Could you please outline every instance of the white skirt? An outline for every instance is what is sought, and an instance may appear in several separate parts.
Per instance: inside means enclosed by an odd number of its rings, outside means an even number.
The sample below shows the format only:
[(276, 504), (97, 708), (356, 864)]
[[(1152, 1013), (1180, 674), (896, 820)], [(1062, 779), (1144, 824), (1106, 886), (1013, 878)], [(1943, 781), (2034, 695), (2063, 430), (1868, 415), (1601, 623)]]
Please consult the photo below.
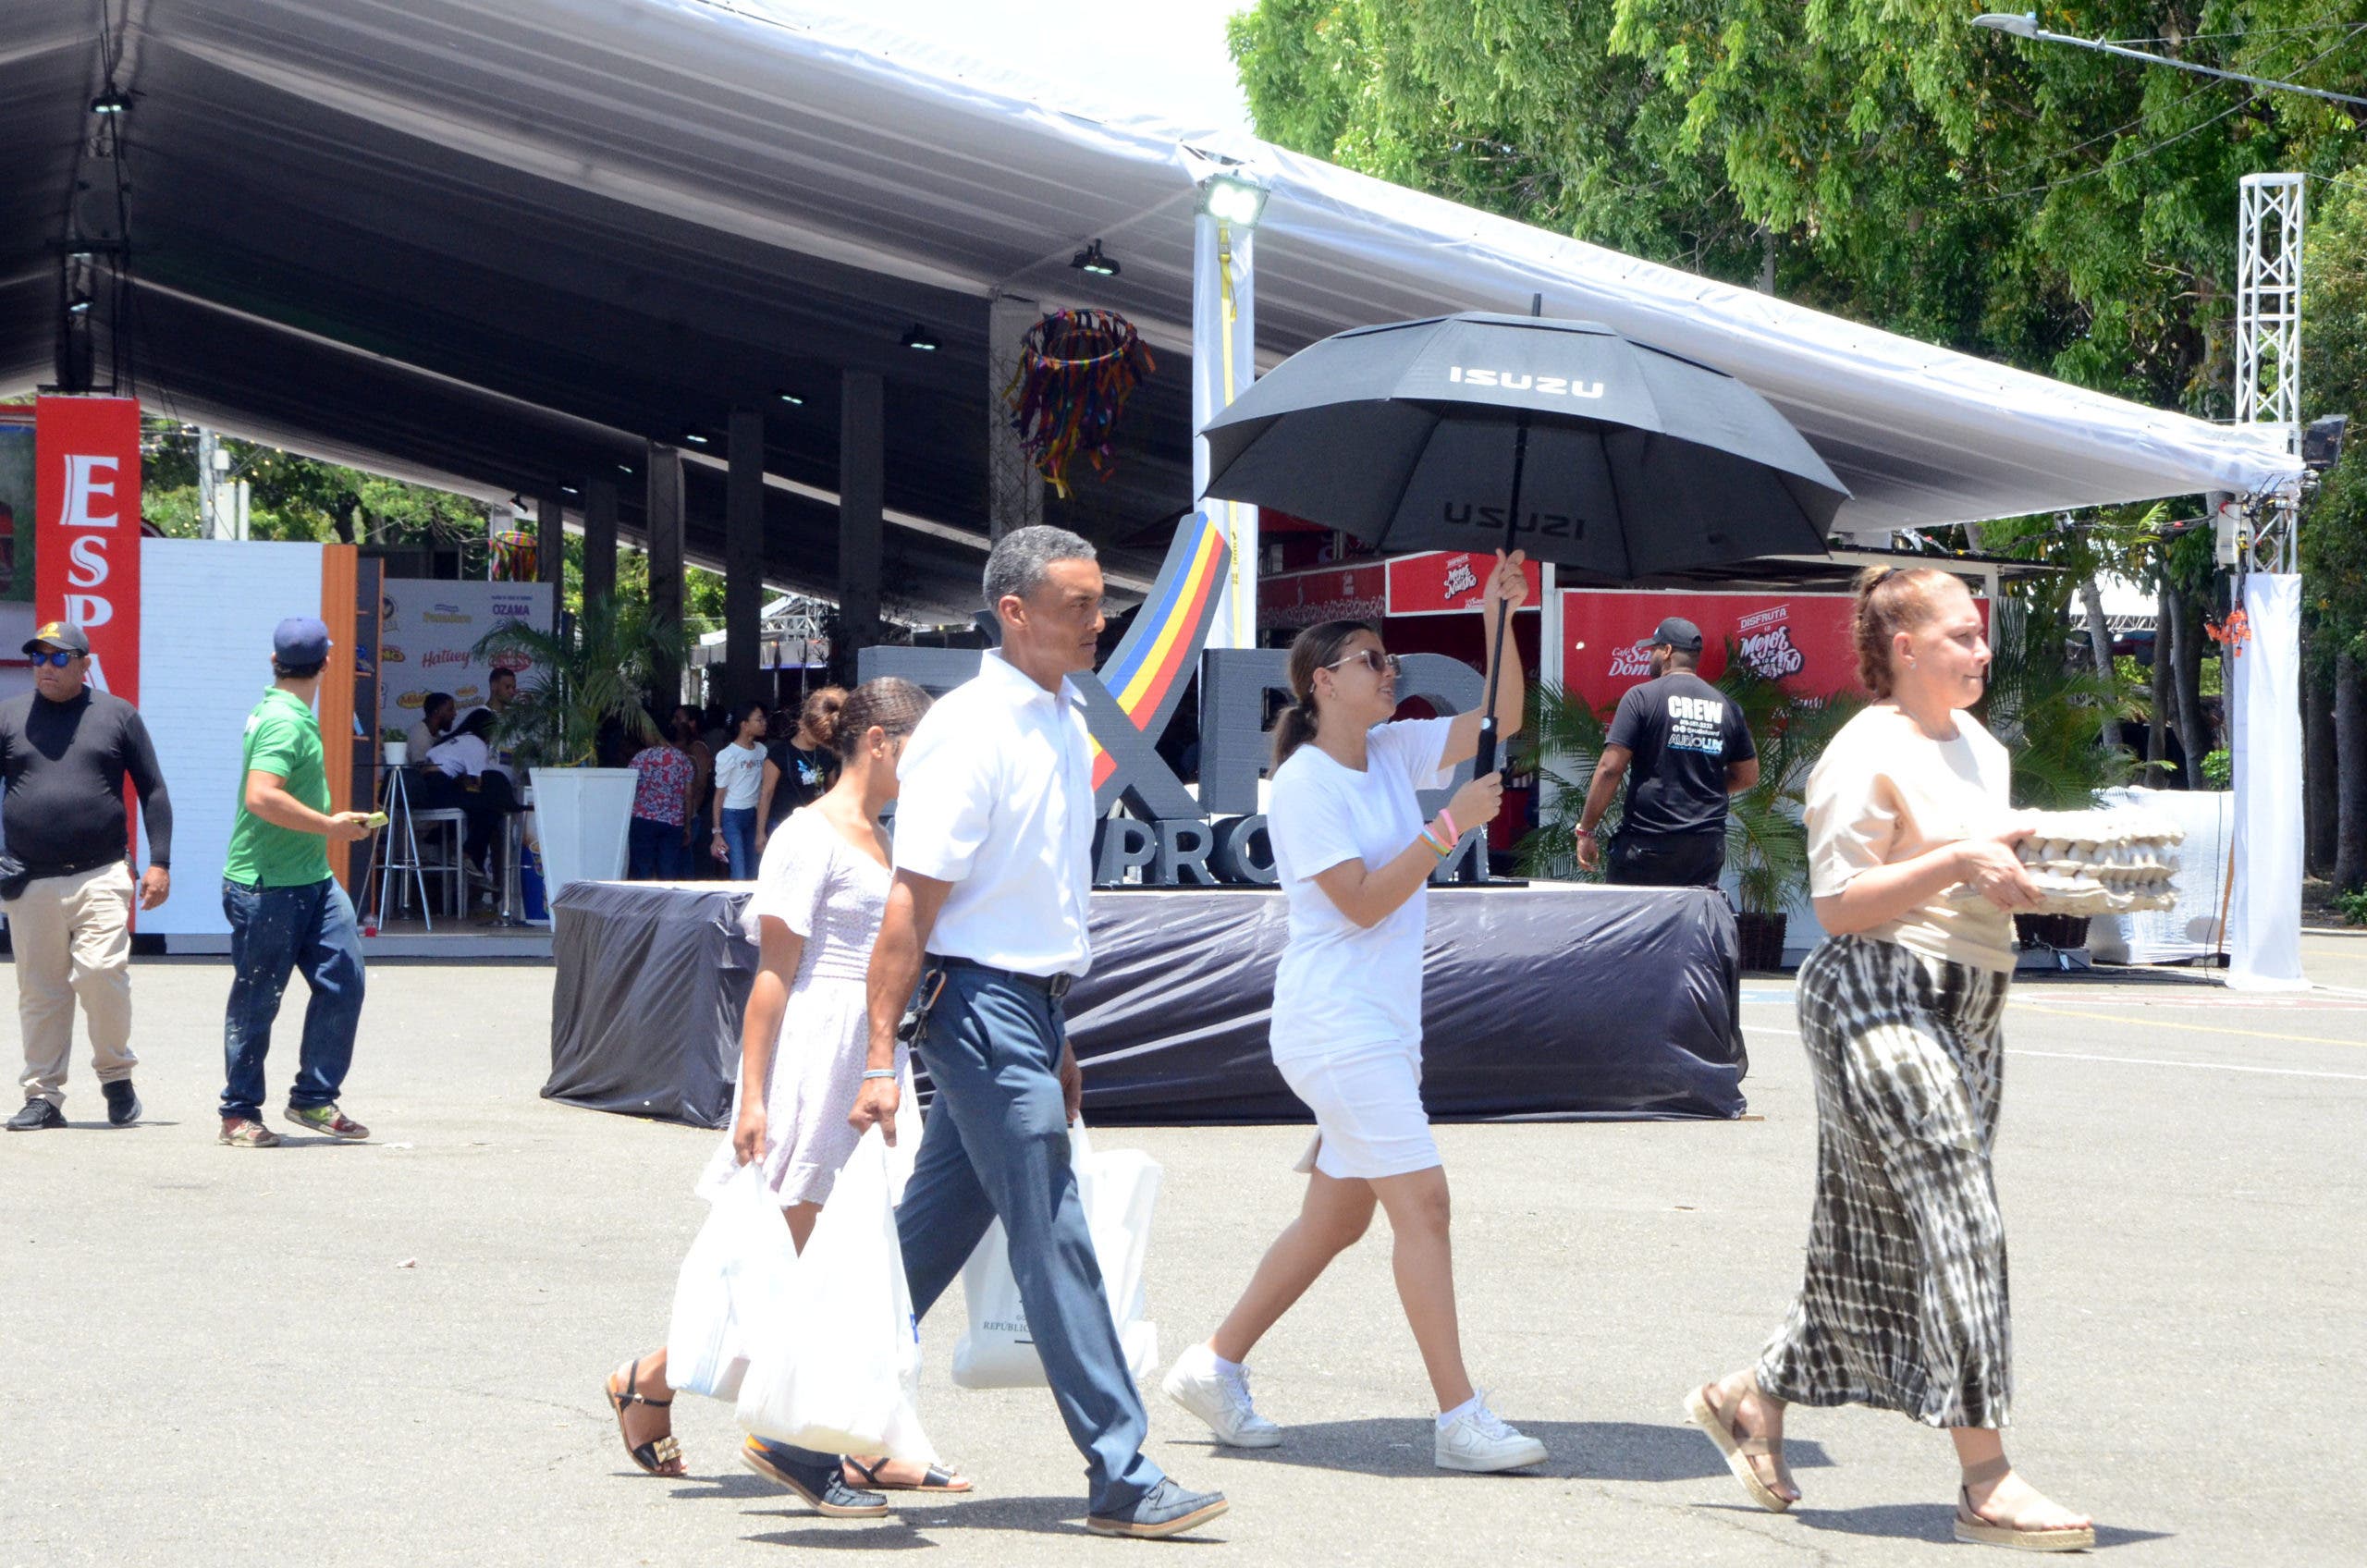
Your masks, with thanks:
[(1318, 1128), (1311, 1168), (1336, 1179), (1374, 1179), (1412, 1173), (1441, 1165), (1419, 1092), (1421, 1061), (1419, 1043), (1385, 1042), (1275, 1062), (1289, 1087), (1314, 1113)]

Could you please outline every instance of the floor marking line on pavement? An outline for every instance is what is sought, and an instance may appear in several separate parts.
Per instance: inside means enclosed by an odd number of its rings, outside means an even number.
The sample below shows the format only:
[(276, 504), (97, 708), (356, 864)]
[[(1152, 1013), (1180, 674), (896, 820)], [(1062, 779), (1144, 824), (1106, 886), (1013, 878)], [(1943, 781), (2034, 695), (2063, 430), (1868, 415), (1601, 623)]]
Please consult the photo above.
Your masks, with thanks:
[(2070, 1053), (2008, 1047), (2006, 1054), (2021, 1056), (2139, 1065), (2165, 1066), (2325, 1079), (2367, 1082), (2367, 1074), (2330, 1072), (2237, 1064), (2177, 1060), (2165, 1059), (2134, 1059), (2080, 1053)]
[[(2167, 1066), (2349, 1081), (2367, 1082), (2367, 1074), (2332, 1072), (2213, 1062), (2184, 1061), (2165, 1059), (2136, 1059), (2081, 1053), (2067, 1053), (2008, 1047), (2005, 1054), (2135, 1065)], [(1769, 1025), (1749, 1025), (1755, 1032), (1801, 1037), (1798, 1030)]]
[(2011, 1005), (2018, 1010), (2054, 1016), (2133, 1025), (2150, 1029), (2168, 1029), (2210, 1035), (2236, 1035), (2294, 1043), (2324, 1044), (2360, 1049), (2362, 1042), (2294, 1034), (2181, 1023), (2157, 1019), (2130, 1020), (2121, 1016), (2053, 1007), (2016, 999)]

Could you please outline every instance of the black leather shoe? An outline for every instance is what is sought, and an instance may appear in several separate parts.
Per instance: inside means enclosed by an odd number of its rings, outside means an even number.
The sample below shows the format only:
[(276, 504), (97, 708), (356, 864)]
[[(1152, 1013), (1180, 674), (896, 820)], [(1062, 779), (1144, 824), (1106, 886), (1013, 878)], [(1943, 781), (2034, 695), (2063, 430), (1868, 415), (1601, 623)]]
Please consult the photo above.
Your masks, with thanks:
[(1126, 1510), (1116, 1513), (1088, 1515), (1087, 1529), (1097, 1534), (1134, 1538), (1162, 1538), (1193, 1529), (1225, 1513), (1229, 1505), (1221, 1492), (1190, 1492), (1170, 1477), (1164, 1477)]
[(889, 1513), (888, 1500), (880, 1493), (854, 1488), (845, 1483), (840, 1460), (834, 1457), (806, 1456), (802, 1452), (751, 1436), (744, 1442), (740, 1454), (746, 1467), (787, 1488), (826, 1517), (879, 1517)]
[(111, 1125), (119, 1127), (132, 1125), (141, 1119), (144, 1109), (129, 1079), (123, 1079), (101, 1085), (108, 1107), (108, 1119)]
[(6, 1121), (6, 1130), (12, 1132), (63, 1128), (68, 1125), (60, 1109), (43, 1097), (35, 1096), (28, 1099), (22, 1109)]

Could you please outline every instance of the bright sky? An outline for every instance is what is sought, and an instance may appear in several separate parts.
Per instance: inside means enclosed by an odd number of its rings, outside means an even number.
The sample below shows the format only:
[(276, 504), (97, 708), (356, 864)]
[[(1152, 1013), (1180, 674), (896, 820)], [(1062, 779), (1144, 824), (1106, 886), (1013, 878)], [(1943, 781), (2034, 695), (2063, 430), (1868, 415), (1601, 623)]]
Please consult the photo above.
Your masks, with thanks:
[(828, 12), (907, 34), (918, 43), (1046, 81), (1048, 103), (1153, 116), (1189, 129), (1248, 129), (1248, 116), (1225, 43), (1225, 18), (1250, 5), (1250, 0), (1107, 0), (1082, 5), (1073, 0), (794, 0), (779, 8)]

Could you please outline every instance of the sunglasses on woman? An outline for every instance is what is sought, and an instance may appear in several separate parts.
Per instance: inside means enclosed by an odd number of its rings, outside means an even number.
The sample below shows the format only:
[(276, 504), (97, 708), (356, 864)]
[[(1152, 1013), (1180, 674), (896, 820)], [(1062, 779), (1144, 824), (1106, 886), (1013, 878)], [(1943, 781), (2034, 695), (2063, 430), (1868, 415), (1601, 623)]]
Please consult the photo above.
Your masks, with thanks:
[(58, 668), (65, 668), (75, 659), (82, 655), (66, 650), (43, 650), (34, 652), (31, 656), (31, 661), (35, 667), (46, 666)]
[(1398, 656), (1367, 648), (1355, 651), (1322, 668), (1329, 669), (1337, 669), (1343, 666), (1360, 661), (1372, 674), (1394, 676), (1399, 673), (1401, 666)]

